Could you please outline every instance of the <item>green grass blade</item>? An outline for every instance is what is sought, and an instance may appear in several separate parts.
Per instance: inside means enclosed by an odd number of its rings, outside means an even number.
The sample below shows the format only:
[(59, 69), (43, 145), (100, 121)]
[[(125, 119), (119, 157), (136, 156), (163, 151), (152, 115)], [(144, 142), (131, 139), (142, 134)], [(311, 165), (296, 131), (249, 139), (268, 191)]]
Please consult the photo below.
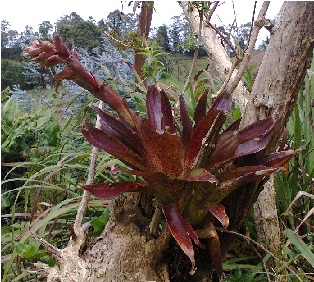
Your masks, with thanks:
[(297, 248), (305, 259), (310, 263), (313, 268), (314, 266), (314, 254), (310, 249), (304, 242), (304, 241), (299, 238), (291, 229), (285, 229), (283, 232), (290, 240), (293, 245)]

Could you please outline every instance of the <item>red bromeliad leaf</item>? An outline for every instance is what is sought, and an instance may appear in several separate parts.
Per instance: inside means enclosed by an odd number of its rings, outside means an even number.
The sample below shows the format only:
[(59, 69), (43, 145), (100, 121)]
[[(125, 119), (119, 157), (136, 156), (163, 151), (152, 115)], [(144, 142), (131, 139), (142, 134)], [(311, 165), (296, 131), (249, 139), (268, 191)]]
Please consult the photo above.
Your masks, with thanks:
[[(272, 167), (268, 167), (263, 165), (260, 165), (256, 166), (250, 166), (236, 167), (229, 170), (224, 171), (216, 175), (216, 176), (219, 181), (220, 182), (224, 182), (228, 180), (235, 180), (240, 178), (246, 176), (249, 178), (254, 176), (256, 172), (265, 172), (269, 170), (277, 171), (280, 168)], [(254, 181), (254, 179), (251, 180)]]
[(240, 123), (242, 119), (243, 118), (240, 118), (238, 119), (229, 126), (225, 131), (225, 132), (232, 131), (237, 131), (239, 129)]
[(130, 127), (126, 123), (115, 118), (98, 108), (94, 108), (98, 114), (100, 118), (100, 122), (102, 126), (102, 130), (115, 137), (128, 147), (130, 148), (141, 156), (145, 156), (147, 154), (146, 153), (143, 147), (142, 141), (140, 138), (138, 133)]
[(180, 215), (177, 204), (170, 204), (168, 205), (163, 205), (162, 208), (164, 214), (169, 228), (172, 235), (179, 245), (183, 251), (189, 258), (192, 264), (192, 267), (190, 272), (191, 276), (195, 271), (195, 265), (194, 252), (193, 245), (191, 239), (198, 245), (202, 246), (198, 239), (197, 235), (190, 224)]
[(210, 109), (214, 109), (214, 108), (218, 110), (219, 111), (225, 112), (229, 112), (231, 110), (232, 102), (232, 98), (231, 93), (225, 90), (226, 91), (222, 92), (219, 96), (217, 96), (212, 105)]
[(183, 145), (179, 137), (175, 135), (173, 135), (166, 131), (161, 134), (157, 133), (157, 132), (147, 120), (143, 120), (141, 125), (140, 132), (141, 137), (143, 141), (144, 146), (147, 153), (147, 161), (154, 169), (167, 175), (171, 178), (175, 178), (182, 173), (183, 168), (184, 150)]
[(206, 207), (217, 220), (219, 220), (225, 230), (228, 227), (229, 223), (229, 218), (226, 213), (225, 211), (225, 207), (221, 204), (218, 204), (214, 205), (205, 205)]
[(205, 117), (206, 113), (207, 104), (207, 100), (208, 92), (206, 91), (201, 97), (198, 102), (194, 112), (194, 120), (196, 125), (198, 125), (198, 124), (203, 117)]
[(142, 170), (146, 168), (144, 160), (133, 151), (116, 138), (114, 136), (110, 135), (103, 131), (90, 125), (89, 123), (85, 122), (86, 129), (83, 128), (81, 131), (89, 143), (98, 148), (102, 149), (127, 164), (134, 168)]
[[(210, 138), (215, 139), (215, 137), (218, 133), (225, 120), (225, 115), (224, 113), (230, 110), (231, 104), (232, 102), (230, 93), (223, 92), (215, 101), (206, 116), (198, 123), (193, 130), (192, 134), (186, 154), (185, 167), (190, 167), (193, 162), (198, 155), (202, 146), (204, 146), (204, 141), (206, 141), (208, 145), (207, 146), (210, 150)], [(206, 138), (207, 136), (207, 140), (203, 140)]]
[(162, 127), (161, 123), (162, 119), (161, 98), (160, 92), (154, 87), (150, 86), (148, 90), (146, 98), (146, 102), (147, 114), (149, 122), (152, 124), (157, 131), (162, 131)]
[(189, 173), (185, 173), (184, 176), (183, 176), (179, 178), (180, 180), (189, 181), (199, 181), (204, 182), (217, 183), (218, 181), (215, 176), (205, 169), (201, 168), (197, 168), (190, 171), (187, 172)]
[(170, 103), (167, 96), (164, 91), (160, 91), (154, 86), (149, 86), (147, 94), (146, 103), (148, 119), (149, 121), (154, 127), (158, 132), (162, 132), (167, 127), (170, 132), (173, 133), (175, 129), (174, 128), (174, 122), (172, 113)]
[(163, 90), (159, 92), (161, 93), (161, 98), (162, 114), (163, 114), (162, 119), (162, 130), (165, 130), (173, 134), (174, 132), (175, 134), (175, 123), (174, 118), (173, 116), (170, 102), (165, 92)]
[(116, 183), (106, 183), (98, 184), (86, 185), (82, 186), (83, 189), (89, 192), (93, 195), (97, 197), (106, 199), (115, 197), (123, 193), (128, 192), (145, 192), (146, 188), (147, 188), (143, 183), (139, 182), (120, 182)]
[(188, 112), (187, 106), (184, 100), (183, 94), (179, 96), (180, 108), (180, 116), (182, 123), (182, 130), (181, 139), (183, 144), (185, 148), (188, 146), (191, 136), (192, 132), (192, 125)]
[(297, 151), (291, 150), (286, 150), (288, 151), (277, 152), (263, 158), (261, 162), (264, 165), (272, 167), (283, 167), (291, 158), (297, 154)]
[(223, 276), (222, 259), (219, 237), (212, 222), (210, 222), (210, 226), (207, 230), (208, 233), (207, 246), (208, 247), (212, 265), (213, 265), (214, 270), (215, 269), (219, 276)]
[(221, 202), (223, 199), (240, 186), (241, 186), (249, 182), (256, 181), (260, 180), (269, 175), (281, 169), (282, 168), (271, 168), (264, 166), (249, 166), (243, 167), (235, 168), (229, 171), (223, 172), (217, 175), (216, 176), (220, 184), (217, 189), (208, 190), (207, 197), (203, 202), (204, 205), (208, 204), (213, 205)]
[(211, 153), (208, 159), (205, 167), (212, 169), (217, 168), (227, 162), (239, 157), (249, 154), (256, 153), (264, 149), (269, 142), (272, 135), (273, 134), (272, 129), (275, 123), (273, 118), (267, 118), (267, 119), (256, 122), (240, 131), (227, 131), (221, 134), (218, 139), (215, 149)]

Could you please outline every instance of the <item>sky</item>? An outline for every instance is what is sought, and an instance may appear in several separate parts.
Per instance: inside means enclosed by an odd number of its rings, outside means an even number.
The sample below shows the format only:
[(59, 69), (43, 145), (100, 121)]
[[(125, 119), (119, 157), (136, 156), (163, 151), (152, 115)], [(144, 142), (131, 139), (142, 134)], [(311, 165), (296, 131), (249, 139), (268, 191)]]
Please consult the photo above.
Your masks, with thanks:
[[(56, 23), (58, 19), (73, 12), (75, 12), (86, 21), (91, 15), (96, 22), (102, 19), (105, 20), (108, 14), (116, 9), (121, 10), (126, 13), (133, 11), (133, 2), (129, 8), (128, 4), (130, 1), (126, 0), (122, 1), (118, 0), (89, 0), (85, 1), (75, 0), (55, 0), (51, 1), (35, 0), (26, 1), (24, 0), (8, 0), (1, 3), (0, 15), (1, 21), (6, 20), (11, 24), (10, 28), (19, 32), (24, 31), (26, 25), (33, 27), (34, 31), (38, 31), (38, 25), (44, 21), (48, 21), (52, 24)], [(232, 1), (221, 1), (222, 5), (218, 7), (211, 21), (218, 26), (223, 24), (227, 25), (233, 22), (234, 18), (233, 4), (235, 9), (236, 17), (238, 25), (251, 21), (254, 4), (252, 0), (245, 1), (239, 0)], [(153, 17), (152, 26), (157, 27), (163, 24), (167, 25), (171, 24), (171, 17), (179, 15), (183, 12), (177, 2), (173, 0), (157, 0), (154, 5), (155, 9)], [(271, 1), (266, 17), (272, 20), (279, 11), (283, 1)], [(257, 8), (256, 17), (263, 2), (263, 1), (257, 1)], [(261, 35), (266, 37), (268, 33), (265, 29)]]

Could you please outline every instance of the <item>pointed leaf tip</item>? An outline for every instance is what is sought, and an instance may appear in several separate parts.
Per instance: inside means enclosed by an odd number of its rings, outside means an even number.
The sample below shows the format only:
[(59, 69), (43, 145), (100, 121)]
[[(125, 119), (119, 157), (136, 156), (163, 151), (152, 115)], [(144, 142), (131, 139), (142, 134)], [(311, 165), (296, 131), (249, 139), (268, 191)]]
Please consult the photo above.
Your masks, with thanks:
[(172, 235), (179, 245), (182, 250), (189, 258), (191, 262), (192, 266), (191, 271), (190, 269), (190, 274), (193, 275), (195, 271), (195, 265), (194, 252), (193, 245), (191, 239), (199, 246), (203, 247), (203, 245), (199, 242), (198, 237), (196, 233), (193, 229), (189, 222), (185, 220), (179, 212), (177, 204), (172, 203), (168, 205), (163, 205), (162, 208), (164, 214), (169, 228)]
[(163, 131), (167, 127), (172, 134), (175, 130), (174, 125), (174, 121), (169, 100), (165, 92), (163, 91), (159, 91), (156, 86), (152, 85), (148, 89), (146, 100), (147, 113), (149, 122), (152, 124), (157, 131)]
[(215, 205), (206, 205), (206, 207), (212, 214), (222, 225), (225, 230), (228, 227), (229, 223), (229, 218), (226, 213), (225, 208), (222, 204), (217, 204)]
[(180, 108), (180, 116), (182, 123), (182, 134), (181, 136), (182, 142), (186, 148), (188, 145), (191, 137), (192, 131), (192, 123), (189, 116), (188, 111), (188, 109), (186, 103), (185, 103), (183, 95), (181, 95), (179, 96)]
[(143, 183), (139, 182), (119, 182), (117, 183), (106, 183), (87, 185), (82, 186), (83, 189), (89, 192), (93, 195), (100, 198), (106, 199), (115, 197), (123, 193), (128, 192), (141, 192), (145, 191), (146, 186)]

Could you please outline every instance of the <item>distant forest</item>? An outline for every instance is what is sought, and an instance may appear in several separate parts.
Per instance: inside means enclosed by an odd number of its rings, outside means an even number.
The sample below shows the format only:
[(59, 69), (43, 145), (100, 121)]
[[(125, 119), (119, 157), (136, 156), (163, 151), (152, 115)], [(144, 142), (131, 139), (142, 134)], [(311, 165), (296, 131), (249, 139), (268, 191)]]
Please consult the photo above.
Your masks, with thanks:
[[(54, 32), (58, 33), (66, 44), (72, 49), (72, 45), (81, 50), (80, 53), (91, 54), (93, 62), (104, 63), (105, 58), (104, 54), (110, 52), (111, 57), (123, 53), (122, 57), (126, 57), (133, 52), (132, 49), (138, 42), (137, 32), (138, 16), (132, 13), (126, 14), (117, 10), (109, 14), (105, 20), (101, 19), (98, 23), (91, 17), (86, 21), (81, 18), (78, 14), (74, 12), (59, 19), (54, 25), (47, 21), (42, 22), (39, 26), (38, 32), (28, 25), (23, 32), (19, 33), (15, 30), (10, 29), (10, 23), (7, 21), (1, 21), (1, 90), (14, 87), (25, 90), (46, 87), (51, 79), (51, 75), (50, 71), (40, 68), (27, 60), (22, 55), (23, 49), (35, 39), (48, 40)], [(172, 17), (172, 24), (168, 26), (163, 25), (153, 29), (150, 36), (150, 41), (155, 43), (163, 52), (171, 54), (182, 54), (185, 56), (192, 56), (197, 45), (197, 40), (191, 31), (187, 21), (183, 15)], [(251, 23), (247, 23), (239, 26), (217, 27), (220, 35), (228, 38), (233, 46), (225, 46), (226, 50), (232, 55), (233, 50), (237, 48), (245, 49), (249, 36), (251, 27)], [(206, 56), (206, 53), (201, 44), (199, 47), (199, 56)], [(267, 42), (263, 42), (257, 49), (263, 49)], [(166, 73), (171, 70), (165, 69)], [(236, 37), (231, 35), (236, 33)]]

